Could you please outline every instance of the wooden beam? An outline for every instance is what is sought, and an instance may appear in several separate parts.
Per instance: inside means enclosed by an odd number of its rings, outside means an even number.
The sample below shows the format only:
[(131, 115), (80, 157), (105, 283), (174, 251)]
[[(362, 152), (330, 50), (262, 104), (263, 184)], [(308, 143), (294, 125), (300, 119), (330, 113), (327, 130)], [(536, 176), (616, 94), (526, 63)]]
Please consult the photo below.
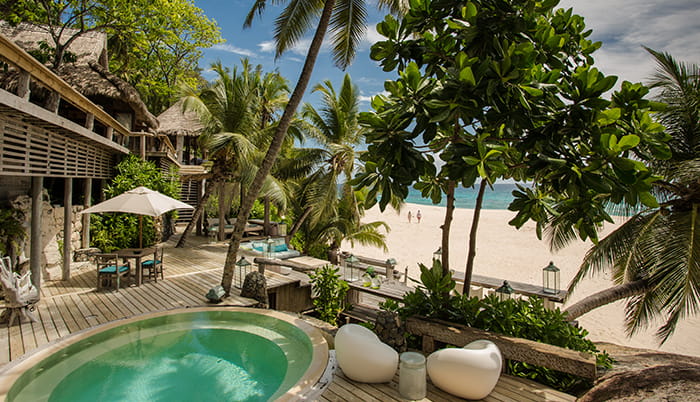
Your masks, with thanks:
[(72, 178), (64, 178), (64, 205), (63, 252), (62, 280), (66, 281), (70, 279), (71, 254), (72, 220), (72, 198), (73, 182)]
[[(483, 339), (491, 341), (497, 345), (504, 358), (541, 366), (586, 378), (596, 379), (596, 359), (595, 355), (520, 338), (511, 337), (466, 326), (442, 321), (415, 317), (406, 319), (406, 330), (413, 335), (428, 336), (433, 339), (447, 344), (461, 347), (475, 340)], [(426, 354), (434, 350), (424, 350)]]
[(146, 160), (146, 144), (147, 140), (145, 135), (141, 135), (140, 138), (140, 156), (142, 160)]
[(30, 273), (31, 281), (37, 289), (41, 289), (41, 258), (43, 247), (41, 240), (42, 214), (43, 207), (42, 202), (43, 177), (37, 176), (33, 176), (31, 182), (31, 194), (32, 198), (31, 217), (30, 242)]
[[(88, 248), (90, 245), (90, 224), (91, 220), (90, 218), (91, 214), (87, 213), (88, 214), (82, 214), (82, 225), (81, 247), (84, 248)], [(92, 187), (92, 178), (85, 178), (84, 199), (84, 204), (85, 208), (91, 207)]]
[(176, 150), (177, 160), (179, 163), (183, 163), (183, 153), (184, 141), (184, 137), (181, 133), (176, 136)]
[(29, 100), (30, 96), (30, 77), (31, 77), (30, 73), (24, 70), (21, 70), (19, 76), (17, 86), (17, 90), (16, 92), (17, 96), (25, 100)]
[(7, 60), (22, 70), (29, 72), (32, 76), (47, 87), (56, 91), (66, 100), (83, 111), (94, 114), (96, 118), (107, 126), (113, 127), (119, 132), (124, 135), (129, 135), (131, 132), (105, 111), (78, 92), (54, 73), (5, 36), (0, 34), (0, 54)]
[(88, 113), (86, 115), (85, 124), (85, 128), (91, 131), (93, 131), (94, 127), (94, 114)]

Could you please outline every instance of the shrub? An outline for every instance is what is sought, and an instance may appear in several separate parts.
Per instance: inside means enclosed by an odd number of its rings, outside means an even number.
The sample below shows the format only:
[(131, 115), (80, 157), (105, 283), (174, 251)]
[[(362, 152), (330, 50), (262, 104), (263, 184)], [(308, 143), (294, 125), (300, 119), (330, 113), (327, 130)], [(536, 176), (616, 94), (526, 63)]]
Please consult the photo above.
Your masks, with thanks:
[(340, 314), (344, 311), (345, 299), (349, 286), (345, 281), (340, 279), (340, 275), (338, 273), (339, 269), (330, 265), (326, 265), (309, 274), (310, 280), (316, 295), (313, 302), (320, 319), (333, 325), (337, 325), (337, 320)]
[[(450, 295), (449, 292), (455, 288), (450, 274), (444, 275), (438, 260), (430, 269), (421, 264), (421, 281), (415, 290), (404, 295), (402, 308), (392, 303), (383, 303), (382, 308), (389, 310), (396, 310), (403, 318), (415, 315), (444, 320), (510, 336), (541, 342), (578, 351), (596, 354), (598, 367), (609, 368), (613, 361), (607, 353), (598, 351), (594, 343), (587, 339), (588, 332), (584, 329), (572, 326), (566, 320), (565, 314), (558, 309), (552, 310), (546, 309), (542, 300), (536, 297), (532, 298), (501, 300), (493, 294), (483, 299), (473, 298), (463, 295)], [(569, 393), (581, 387), (591, 387), (589, 380), (568, 374), (529, 364), (513, 361), (507, 361), (507, 372), (513, 375), (531, 379)]]

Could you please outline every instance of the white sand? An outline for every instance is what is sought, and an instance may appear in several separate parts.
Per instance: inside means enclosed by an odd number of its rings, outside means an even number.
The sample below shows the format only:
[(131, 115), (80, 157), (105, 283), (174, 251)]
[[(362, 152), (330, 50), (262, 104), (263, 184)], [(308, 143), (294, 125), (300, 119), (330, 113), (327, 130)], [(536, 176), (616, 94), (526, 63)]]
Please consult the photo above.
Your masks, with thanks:
[[(535, 224), (529, 223), (519, 230), (506, 223), (516, 215), (506, 210), (482, 210), (477, 239), (477, 252), (475, 264), (475, 273), (493, 277), (540, 285), (542, 281), (542, 269), (552, 260), (561, 270), (562, 287), (566, 287), (575, 274), (590, 244), (578, 241), (555, 254), (551, 253), (545, 241), (539, 241), (535, 235)], [(444, 220), (444, 207), (407, 204), (400, 214), (389, 208), (382, 214), (376, 206), (367, 212), (363, 221), (368, 222), (380, 220), (385, 222), (392, 228), (387, 237), (388, 253), (376, 248), (344, 243), (343, 250), (352, 250), (356, 255), (385, 259), (392, 257), (398, 261), (397, 269), (403, 271), (404, 267), (409, 266), (409, 276), (419, 278), (418, 262), (426, 264), (432, 259), (432, 254), (440, 245), (441, 234), (440, 227)], [(700, 317), (690, 317), (680, 324), (672, 338), (660, 347), (653, 334), (658, 325), (630, 338), (625, 335), (623, 323), (624, 315), (624, 302), (618, 302), (594, 310), (579, 318), (580, 324), (589, 331), (589, 339), (636, 347), (653, 349), (682, 354), (700, 356)], [(474, 210), (456, 209), (451, 231), (450, 248), (450, 268), (462, 273), (465, 269), (469, 230)], [(575, 291), (567, 305), (610, 285), (610, 275), (604, 274), (587, 280)], [(409, 209), (413, 216), (412, 223), (408, 224), (407, 217)], [(421, 223), (417, 223), (416, 215), (419, 209), (422, 215)], [(615, 228), (609, 224), (604, 230), (604, 234)]]

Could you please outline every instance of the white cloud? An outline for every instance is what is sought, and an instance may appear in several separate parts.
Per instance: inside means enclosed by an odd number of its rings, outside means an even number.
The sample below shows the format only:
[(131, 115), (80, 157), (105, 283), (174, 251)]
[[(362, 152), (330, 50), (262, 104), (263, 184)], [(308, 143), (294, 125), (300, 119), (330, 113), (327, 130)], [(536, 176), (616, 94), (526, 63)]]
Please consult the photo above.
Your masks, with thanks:
[(573, 7), (575, 13), (584, 16), (587, 28), (593, 29), (592, 39), (604, 42), (602, 48), (594, 54), (596, 64), (604, 73), (616, 75), (620, 78), (618, 84), (625, 80), (636, 82), (645, 81), (652, 75), (655, 69), (655, 63), (652, 58), (641, 46), (646, 46), (658, 51), (667, 52), (679, 60), (696, 63), (700, 50), (700, 10), (697, 0), (671, 0), (664, 2), (652, 0), (629, 0), (613, 2), (606, 0), (562, 0), (558, 6), (565, 8)]
[(373, 97), (379, 95), (383, 95), (387, 96), (390, 94), (386, 91), (382, 91), (369, 96), (362, 95), (358, 97), (360, 102), (365, 102), (369, 103)]
[(231, 53), (238, 54), (247, 57), (251, 57), (255, 56), (255, 53), (249, 50), (241, 48), (228, 44), (216, 44), (211, 47), (211, 49), (225, 51)]
[(262, 52), (270, 53), (275, 51), (275, 45), (274, 41), (266, 41), (258, 44), (258, 46)]

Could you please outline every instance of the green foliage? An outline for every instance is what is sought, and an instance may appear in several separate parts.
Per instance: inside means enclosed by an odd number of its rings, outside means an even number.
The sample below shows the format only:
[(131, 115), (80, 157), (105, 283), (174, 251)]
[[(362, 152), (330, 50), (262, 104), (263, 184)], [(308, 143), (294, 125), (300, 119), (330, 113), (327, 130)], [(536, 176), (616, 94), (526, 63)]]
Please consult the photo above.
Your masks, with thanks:
[(341, 279), (338, 273), (339, 269), (326, 265), (309, 274), (310, 281), (317, 296), (313, 299), (313, 303), (320, 317), (320, 319), (333, 325), (337, 325), (337, 320), (339, 316), (345, 308), (344, 304), (346, 295), (349, 288), (348, 283)]
[[(463, 295), (443, 296), (445, 290), (454, 288), (454, 283), (449, 284), (447, 276), (442, 276), (441, 268), (438, 264), (429, 269), (421, 265), (421, 280), (425, 282), (414, 291), (404, 295), (402, 307), (398, 307), (398, 303), (384, 303), (383, 308), (389, 311), (398, 311), (402, 317), (413, 316), (421, 316), (449, 321), (488, 331), (549, 344), (574, 350), (596, 354), (598, 366), (605, 368), (611, 367), (612, 359), (604, 352), (599, 352), (593, 343), (586, 338), (588, 332), (584, 329), (572, 326), (566, 320), (565, 314), (558, 309), (554, 310), (546, 309), (540, 298), (500, 300), (494, 294), (480, 300)], [(524, 363), (508, 361), (508, 373), (531, 379), (564, 391), (571, 391), (579, 387), (590, 386), (587, 380), (571, 375)]]
[[(652, 121), (649, 115), (660, 107), (644, 98), (649, 90), (640, 84), (623, 83), (611, 100), (601, 98), (618, 80), (595, 69), (592, 54), (601, 44), (591, 41), (582, 17), (555, 7), (557, 2), (509, 2), (485, 0), (442, 2), (431, 0), (412, 0), (409, 12), (400, 20), (388, 15), (376, 28), (387, 39), (372, 46), (371, 57), (380, 62), (385, 71), (397, 71), (397, 80), (384, 82), (386, 94), (373, 98), (373, 111), (361, 114), (360, 122), (368, 128), (364, 170), (352, 181), (356, 186), (369, 188), (368, 207), (377, 201), (383, 210), (394, 197), (405, 198), (411, 185), (438, 203), (446, 181), (472, 187), (480, 177), (489, 183), (506, 178), (533, 182), (534, 192), (519, 192), (510, 209), (519, 213), (511, 223), (518, 227), (530, 220), (536, 221), (538, 237), (548, 225), (554, 224), (571, 239), (577, 237), (596, 241), (600, 223), (612, 220), (603, 206), (614, 203), (654, 205), (649, 189), (657, 177), (650, 172), (644, 162), (670, 156), (662, 126)], [(432, 153), (415, 148), (416, 143), (426, 143)], [(436, 165), (431, 154), (444, 162)]]
[(0, 257), (3, 256), (19, 252), (19, 247), (21, 243), (27, 235), (23, 226), (24, 217), (21, 211), (14, 209), (0, 209)]
[[(108, 199), (140, 186), (144, 186), (174, 198), (179, 198), (179, 182), (175, 176), (164, 176), (158, 168), (151, 162), (142, 160), (134, 155), (129, 155), (116, 166), (117, 174), (105, 189), (105, 197)], [(105, 252), (123, 248), (138, 247), (138, 216), (133, 214), (114, 213), (112, 214), (94, 214), (91, 218), (91, 244)], [(152, 217), (143, 216), (143, 246), (154, 244), (155, 239), (155, 231)], [(165, 214), (170, 220), (174, 217), (175, 211)]]

